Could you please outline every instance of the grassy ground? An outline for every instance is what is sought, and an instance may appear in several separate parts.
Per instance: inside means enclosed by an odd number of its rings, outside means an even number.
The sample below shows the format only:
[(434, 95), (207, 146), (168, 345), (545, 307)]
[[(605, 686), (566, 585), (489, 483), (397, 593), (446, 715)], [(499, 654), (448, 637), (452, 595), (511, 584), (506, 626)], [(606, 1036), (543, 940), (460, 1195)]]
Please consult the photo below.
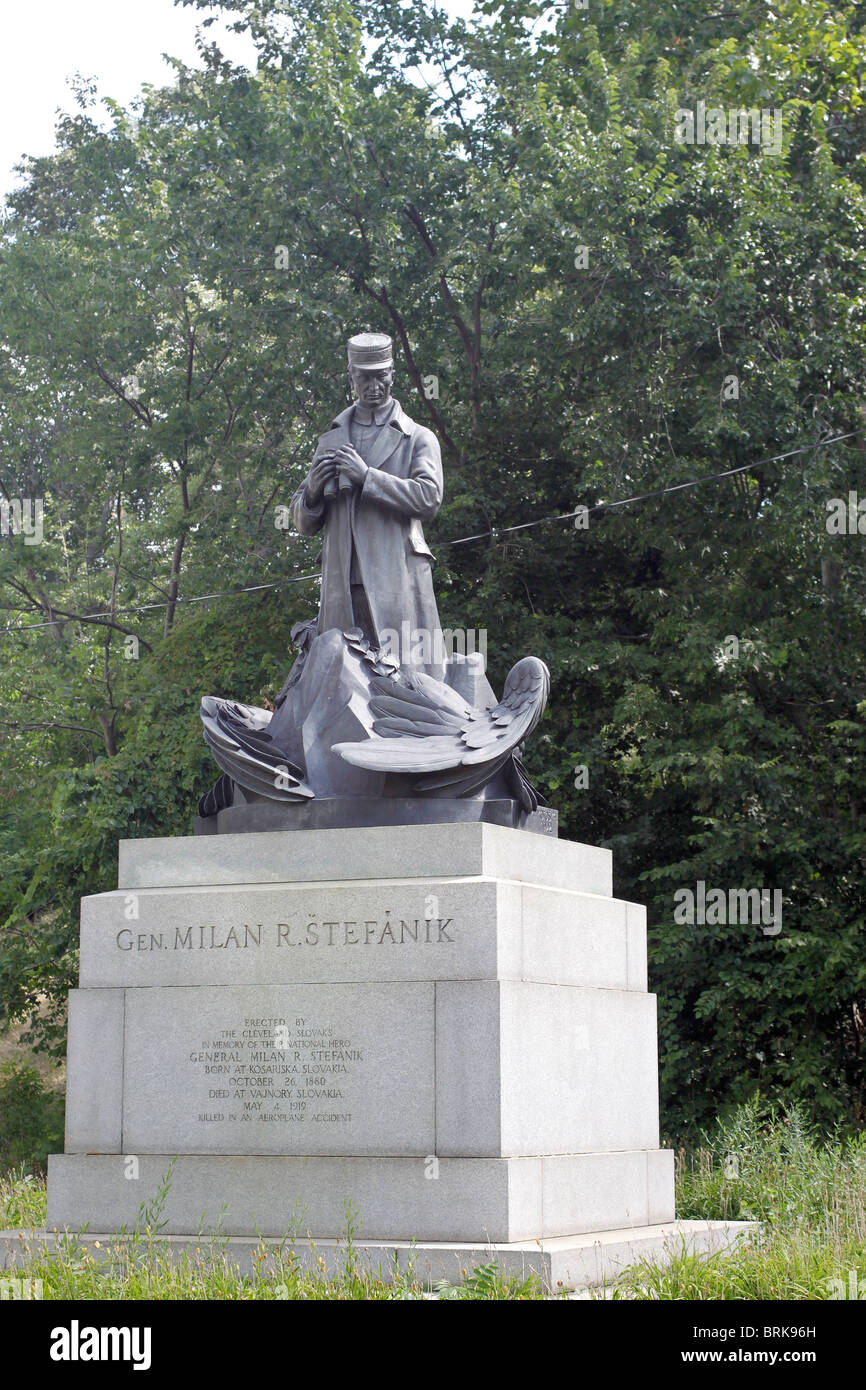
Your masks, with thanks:
[(64, 1127), (65, 1065), (52, 1062), (42, 1054), (33, 1052), (25, 1040), (26, 1030), (14, 1024), (0, 1035), (0, 1173), (26, 1162), (30, 1171), (44, 1172), (47, 1155), (62, 1148)]
[[(848, 1140), (811, 1134), (796, 1108), (779, 1114), (757, 1101), (742, 1108), (696, 1155), (677, 1155), (678, 1215), (684, 1218), (754, 1220), (760, 1224), (750, 1242), (733, 1255), (697, 1258), (678, 1252), (667, 1269), (640, 1263), (595, 1296), (619, 1299), (706, 1300), (817, 1300), (866, 1296), (866, 1136)], [(435, 1297), (451, 1299), (541, 1299), (552, 1296), (537, 1279), (505, 1279), (492, 1263), (466, 1272), (459, 1286), (440, 1283), (426, 1290), (419, 1276), (396, 1275), (391, 1281), (364, 1271), (359, 1260), (354, 1212), (348, 1211), (337, 1274), (328, 1274), (320, 1258), (318, 1272), (300, 1269), (298, 1255), (303, 1239), (290, 1232), (279, 1248), (263, 1242), (255, 1253), (256, 1276), (242, 1276), (226, 1256), (224, 1239), (203, 1237), (197, 1251), (172, 1262), (160, 1233), (166, 1187), (142, 1211), (135, 1228), (107, 1250), (90, 1250), (72, 1235), (51, 1254), (33, 1252), (26, 1274), (42, 1281), (44, 1297), (80, 1299), (401, 1300)], [(0, 1181), (0, 1228), (44, 1227), (45, 1197), (43, 1180), (20, 1171)]]
[(779, 1114), (757, 1100), (741, 1108), (730, 1122), (720, 1126), (709, 1144), (694, 1155), (677, 1154), (677, 1215), (684, 1219), (752, 1220), (760, 1223), (755, 1234), (732, 1258), (719, 1255), (701, 1259), (680, 1252), (666, 1270), (638, 1264), (616, 1282), (613, 1297), (688, 1300), (819, 1300), (866, 1296), (866, 1134), (849, 1140), (812, 1134), (796, 1107)]

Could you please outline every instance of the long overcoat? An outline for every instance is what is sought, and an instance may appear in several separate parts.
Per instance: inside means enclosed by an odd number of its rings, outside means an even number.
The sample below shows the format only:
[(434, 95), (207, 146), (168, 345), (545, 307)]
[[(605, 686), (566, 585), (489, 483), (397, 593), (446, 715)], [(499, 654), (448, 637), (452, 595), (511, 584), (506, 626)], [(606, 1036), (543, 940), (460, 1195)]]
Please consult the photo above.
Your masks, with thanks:
[[(363, 459), (369, 468), (362, 487), (345, 490), (313, 507), (308, 505), (305, 483), (298, 489), (291, 502), (292, 522), (301, 534), (311, 536), (323, 529), (322, 583), (318, 627), (320, 633), (335, 627), (345, 631), (354, 625), (350, 591), (352, 543), (380, 645), (387, 630), (397, 635), (403, 648), (407, 631), (415, 644), (423, 640), (412, 635), (425, 633), (431, 660), (420, 662), (420, 668), (442, 680), (443, 676), (441, 627), (432, 582), (433, 556), (425, 540), (421, 523), (436, 516), (444, 494), (440, 447), (433, 432), (409, 419), (396, 400), (394, 411)], [(350, 427), (354, 405), (340, 413), (319, 440), (313, 462), (323, 454), (352, 443)]]

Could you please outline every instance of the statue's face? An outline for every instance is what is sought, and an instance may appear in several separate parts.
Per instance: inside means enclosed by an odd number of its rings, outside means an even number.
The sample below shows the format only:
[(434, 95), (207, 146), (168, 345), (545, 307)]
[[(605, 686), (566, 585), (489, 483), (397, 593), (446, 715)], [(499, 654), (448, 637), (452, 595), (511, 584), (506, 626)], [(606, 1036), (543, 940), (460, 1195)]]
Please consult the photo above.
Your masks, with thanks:
[(390, 399), (392, 385), (394, 378), (394, 367), (369, 370), (353, 367), (348, 370), (355, 400), (370, 408), (377, 409), (387, 404)]

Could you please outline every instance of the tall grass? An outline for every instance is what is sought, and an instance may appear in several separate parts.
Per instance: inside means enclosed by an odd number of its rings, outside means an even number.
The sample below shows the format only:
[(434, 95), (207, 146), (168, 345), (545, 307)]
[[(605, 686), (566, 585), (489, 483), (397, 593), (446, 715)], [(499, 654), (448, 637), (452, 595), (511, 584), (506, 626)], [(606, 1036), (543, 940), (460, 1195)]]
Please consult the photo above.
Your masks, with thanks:
[[(668, 1268), (641, 1261), (594, 1296), (618, 1299), (711, 1300), (810, 1300), (866, 1296), (866, 1137), (821, 1136), (810, 1128), (798, 1107), (776, 1108), (756, 1098), (718, 1128), (695, 1154), (677, 1154), (677, 1212), (682, 1219), (749, 1220), (757, 1224), (746, 1242), (731, 1252), (701, 1258), (676, 1249)], [(178, 1258), (165, 1239), (163, 1211), (171, 1180), (170, 1171), (155, 1196), (142, 1206), (134, 1227), (113, 1237), (106, 1248), (95, 1247), (80, 1234), (62, 1237), (51, 1251), (33, 1238), (24, 1275), (41, 1280), (46, 1299), (270, 1300), (541, 1299), (549, 1295), (538, 1278), (507, 1278), (493, 1261), (464, 1271), (461, 1282), (429, 1284), (423, 1268), (369, 1270), (358, 1247), (358, 1213), (348, 1204), (342, 1241), (329, 1266), (322, 1252), (299, 1235), (300, 1219), (296, 1212), (282, 1241), (261, 1240), (252, 1253), (252, 1273), (243, 1273), (230, 1256), (227, 1238), (218, 1231), (201, 1234), (194, 1248)], [(0, 1180), (0, 1227), (45, 1228), (44, 1180), (20, 1170)]]
[(29, 1172), (24, 1165), (0, 1176), (0, 1230), (37, 1229), (46, 1226), (46, 1186), (44, 1177)]
[(776, 1107), (756, 1097), (718, 1127), (696, 1154), (677, 1153), (677, 1215), (685, 1219), (748, 1220), (758, 1223), (755, 1230), (733, 1255), (722, 1254), (699, 1258), (678, 1250), (667, 1270), (641, 1262), (616, 1281), (607, 1296), (627, 1298), (817, 1300), (850, 1296), (851, 1290), (866, 1293), (866, 1136), (821, 1136), (812, 1129), (798, 1106)]
[[(141, 1206), (135, 1225), (104, 1242), (85, 1241), (85, 1232), (61, 1234), (49, 1249), (39, 1232), (45, 1222), (45, 1181), (20, 1171), (0, 1179), (0, 1228), (31, 1228), (21, 1245), (27, 1261), (12, 1275), (41, 1282), (43, 1298), (50, 1300), (174, 1300), (291, 1301), (460, 1299), (505, 1300), (543, 1299), (545, 1291), (539, 1279), (507, 1277), (493, 1262), (467, 1271), (458, 1285), (439, 1280), (430, 1291), (425, 1275), (410, 1262), (408, 1270), (386, 1263), (380, 1269), (369, 1268), (358, 1247), (358, 1214), (351, 1203), (346, 1203), (343, 1235), (329, 1265), (313, 1241), (304, 1241), (298, 1232), (302, 1213), (295, 1212), (282, 1241), (260, 1239), (251, 1253), (252, 1272), (244, 1273), (230, 1254), (229, 1238), (218, 1230), (200, 1234), (192, 1250), (173, 1251), (164, 1235), (164, 1208), (172, 1180), (170, 1168), (154, 1196)], [(310, 1260), (301, 1260), (301, 1246), (310, 1251)]]

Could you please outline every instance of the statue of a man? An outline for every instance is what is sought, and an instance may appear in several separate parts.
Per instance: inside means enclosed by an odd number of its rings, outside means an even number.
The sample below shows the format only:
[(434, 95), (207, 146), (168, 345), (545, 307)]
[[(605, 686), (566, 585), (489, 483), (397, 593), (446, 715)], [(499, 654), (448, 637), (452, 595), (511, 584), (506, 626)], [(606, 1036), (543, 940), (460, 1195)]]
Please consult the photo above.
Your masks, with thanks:
[(432, 554), (424, 538), (421, 522), (436, 516), (443, 496), (443, 480), (440, 449), (433, 432), (409, 419), (391, 393), (394, 374), (391, 338), (384, 334), (361, 333), (348, 342), (348, 370), (355, 402), (335, 418), (329, 430), (320, 437), (308, 476), (291, 501), (293, 525), (305, 536), (324, 530), (323, 571), (318, 630), (360, 628), (373, 646), (387, 650), (402, 663), (443, 680), (445, 655), (432, 581)]
[[(520, 762), (521, 747), (544, 713), (550, 674), (539, 659), (525, 656), (510, 671), (499, 703), (473, 653), (446, 653), (432, 583), (432, 558), (421, 523), (437, 514), (444, 493), (440, 449), (432, 432), (410, 420), (390, 393), (394, 375), (391, 338), (366, 332), (348, 340), (349, 374), (355, 399), (320, 437), (308, 475), (291, 503), (293, 523), (304, 536), (323, 532), (322, 583), (318, 623), (298, 623), (291, 633), (300, 653), (271, 711), (208, 695), (201, 700), (204, 737), (224, 775), (199, 804), (206, 830), (230, 814), (230, 825), (263, 828), (261, 801), (298, 803), (285, 826), (368, 824), (358, 803), (390, 798), (493, 801), (499, 805), (500, 824), (513, 824), (537, 810), (539, 799)], [(320, 812), (304, 807), (330, 801)]]

